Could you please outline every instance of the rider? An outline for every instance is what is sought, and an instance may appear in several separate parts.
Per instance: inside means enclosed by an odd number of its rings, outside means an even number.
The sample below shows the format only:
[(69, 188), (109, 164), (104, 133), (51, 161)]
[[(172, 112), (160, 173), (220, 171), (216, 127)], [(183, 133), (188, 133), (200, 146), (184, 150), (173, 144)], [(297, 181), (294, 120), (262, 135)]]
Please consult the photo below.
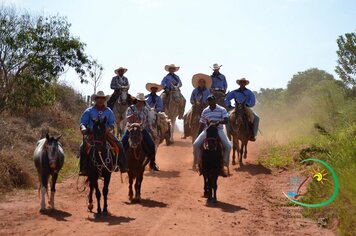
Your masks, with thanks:
[[(149, 133), (153, 134), (151, 125), (148, 119), (148, 114), (149, 110), (145, 105), (145, 97), (143, 93), (138, 93), (135, 99), (134, 104), (129, 107), (127, 113), (127, 124), (129, 125), (133, 123), (142, 123), (143, 125), (142, 134), (143, 140), (146, 145), (143, 145), (147, 154), (147, 155), (150, 160), (150, 168), (155, 171), (159, 171), (159, 169), (155, 162), (156, 151), (155, 150), (155, 145)], [(127, 129), (122, 139), (122, 142), (125, 148), (128, 146), (129, 132)]]
[[(200, 149), (206, 137), (206, 125), (211, 122), (218, 123), (218, 134), (221, 142), (223, 146), (223, 158), (224, 164), (227, 168), (229, 164), (229, 157), (231, 149), (231, 145), (224, 131), (223, 125), (228, 123), (228, 114), (225, 108), (217, 104), (216, 103), (216, 99), (214, 95), (209, 95), (207, 99), (209, 106), (203, 110), (200, 120), (200, 125), (199, 134), (193, 145), (194, 147), (194, 160), (193, 169), (195, 169), (196, 165), (200, 163), (201, 153)], [(228, 176), (223, 167), (220, 174), (224, 177)]]
[[(255, 104), (256, 100), (255, 98), (255, 94), (250, 90), (246, 88), (246, 85), (248, 85), (250, 81), (244, 78), (240, 78), (242, 79), (236, 80), (236, 83), (240, 86), (237, 90), (232, 91), (227, 95), (225, 99), (225, 103), (226, 107), (230, 110), (232, 110), (231, 102), (230, 101), (235, 98), (235, 102), (241, 103), (245, 102), (246, 110), (248, 117), (249, 122), (253, 124), (253, 137), (250, 138), (250, 141), (255, 141), (257, 135), (259, 122), (259, 118), (256, 113), (252, 111), (251, 106), (252, 108)], [(232, 115), (234, 111), (232, 111), (231, 115)]]
[[(111, 145), (119, 150), (118, 160), (119, 166), (121, 172), (127, 172), (127, 163), (126, 158), (122, 144), (112, 133), (114, 126), (115, 122), (115, 118), (113, 113), (111, 109), (105, 106), (105, 103), (108, 98), (103, 91), (99, 91), (91, 96), (95, 103), (92, 107), (87, 108), (83, 113), (80, 119), (80, 128), (82, 135), (90, 135), (93, 127), (94, 121), (98, 119), (102, 119), (107, 118), (106, 127), (107, 128), (108, 140)], [(87, 176), (88, 160), (87, 153), (85, 149), (87, 143), (85, 137), (80, 147), (80, 171), (79, 175), (83, 176)]]
[[(169, 73), (165, 76), (161, 82), (162, 87), (163, 85), (164, 91), (161, 96), (164, 106), (165, 111), (167, 107), (167, 97), (169, 93), (170, 90), (175, 86), (179, 88), (183, 85), (178, 75), (174, 74), (179, 70), (180, 67), (173, 64), (169, 65), (165, 65), (164, 69)], [(179, 114), (178, 119), (183, 119), (185, 105), (186, 101), (184, 97), (182, 95), (182, 100), (183, 100), (182, 104), (177, 104), (179, 107)]]
[(161, 91), (163, 89), (161, 85), (154, 83), (147, 83), (146, 85), (146, 89), (151, 93), (145, 96), (146, 100), (146, 104), (152, 109), (154, 109), (155, 112), (162, 112), (163, 108), (163, 105), (161, 97), (156, 94), (156, 93)]
[(107, 103), (109, 108), (113, 109), (115, 102), (118, 98), (120, 94), (120, 90), (122, 86), (129, 86), (129, 83), (127, 77), (124, 76), (128, 69), (123, 67), (119, 67), (119, 68), (114, 71), (114, 73), (117, 75), (112, 78), (112, 79), (110, 87), (114, 90), (114, 92)]
[(224, 75), (220, 73), (219, 69), (223, 66), (216, 63), (210, 68), (213, 70), (212, 76), (211, 74), (212, 82), (211, 91), (221, 91), (225, 93), (227, 89), (227, 83), (226, 79)]
[(211, 87), (212, 81), (210, 76), (204, 74), (198, 73), (200, 74), (195, 74), (192, 78), (192, 84), (194, 88), (191, 95), (190, 100), (191, 105), (192, 103), (192, 107), (188, 112), (188, 113), (184, 115), (184, 135), (180, 138), (185, 139), (189, 136), (189, 128), (191, 124), (190, 123), (193, 111), (192, 110), (194, 105), (198, 105), (201, 101), (204, 108), (207, 106), (207, 98), (210, 94), (209, 88)]

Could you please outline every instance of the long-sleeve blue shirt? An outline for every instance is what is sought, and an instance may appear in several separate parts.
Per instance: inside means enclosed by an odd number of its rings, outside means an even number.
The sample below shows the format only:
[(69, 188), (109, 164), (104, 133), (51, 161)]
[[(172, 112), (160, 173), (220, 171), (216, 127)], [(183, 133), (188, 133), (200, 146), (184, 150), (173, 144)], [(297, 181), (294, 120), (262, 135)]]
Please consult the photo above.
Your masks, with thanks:
[(225, 105), (228, 106), (226, 107), (231, 106), (231, 100), (234, 99), (241, 104), (244, 100), (247, 107), (252, 107), (254, 106), (256, 101), (254, 93), (250, 90), (246, 88), (243, 91), (239, 89), (237, 89), (228, 93), (225, 98)]
[(145, 96), (146, 100), (146, 104), (151, 108), (154, 108), (156, 112), (161, 112), (163, 109), (163, 103), (161, 97), (155, 94), (154, 96), (151, 92), (150, 94), (149, 94)]
[(172, 88), (172, 84), (176, 86), (181, 87), (182, 85), (182, 83), (178, 75), (174, 74), (170, 74), (170, 73), (166, 75), (163, 79), (161, 83), (162, 86), (166, 89), (170, 89)]
[(92, 107), (87, 108), (83, 113), (80, 119), (80, 125), (85, 125), (87, 128), (92, 129), (94, 124), (94, 121), (92, 120), (96, 120), (98, 119), (103, 120), (105, 116), (107, 118), (106, 127), (106, 128), (110, 127), (114, 127), (115, 121), (115, 117), (113, 112), (110, 108), (106, 107), (102, 110), (99, 111), (96, 106), (92, 106)]
[(210, 92), (209, 90), (205, 88), (205, 89), (200, 91), (198, 86), (198, 88), (195, 88), (192, 92), (190, 99), (191, 104), (194, 105), (196, 101), (197, 102), (201, 102), (201, 98), (203, 104), (206, 104), (207, 100), (207, 98), (210, 94)]
[(218, 88), (219, 89), (224, 89), (226, 92), (227, 88), (227, 83), (226, 79), (224, 75), (220, 73), (218, 74), (213, 73), (211, 76), (212, 80), (212, 84), (211, 88), (214, 89)]

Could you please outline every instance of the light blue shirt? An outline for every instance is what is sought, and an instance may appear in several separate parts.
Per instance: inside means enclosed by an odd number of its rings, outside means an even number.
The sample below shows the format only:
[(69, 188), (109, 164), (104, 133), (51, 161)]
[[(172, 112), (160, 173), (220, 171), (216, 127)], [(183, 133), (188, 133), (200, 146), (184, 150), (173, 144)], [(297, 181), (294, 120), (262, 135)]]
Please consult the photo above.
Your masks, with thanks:
[[(203, 110), (202, 115), (201, 113), (200, 123), (207, 124), (208, 122), (215, 121), (221, 121), (225, 119), (223, 118), (228, 118), (228, 114), (226, 109), (223, 107), (217, 104), (215, 109), (213, 110), (210, 109), (210, 106), (209, 106)], [(223, 125), (219, 123), (218, 128), (219, 129), (223, 129)]]
[(92, 129), (94, 124), (94, 121), (99, 119), (102, 120), (103, 120), (105, 116), (107, 118), (106, 127), (106, 128), (110, 127), (114, 127), (115, 121), (115, 117), (113, 112), (110, 108), (106, 107), (105, 107), (103, 111), (98, 111), (95, 105), (91, 107), (87, 108), (83, 113), (80, 119), (80, 125), (85, 125), (86, 127), (87, 128)]
[(252, 107), (254, 106), (256, 101), (254, 93), (250, 90), (246, 88), (245, 90), (236, 89), (236, 90), (229, 92), (225, 98), (225, 104), (227, 107), (231, 106), (231, 102), (229, 102), (233, 99), (239, 103), (241, 103), (245, 101), (245, 105), (248, 107)]
[(211, 76), (212, 80), (212, 84), (211, 88), (213, 89), (217, 88), (220, 89), (224, 89), (226, 92), (227, 88), (227, 83), (226, 79), (224, 75), (220, 73), (216, 75), (216, 74), (213, 73)]
[[(143, 107), (142, 110), (139, 111), (135, 105), (132, 105), (128, 108), (127, 113), (127, 118), (135, 113), (136, 113), (137, 117), (137, 119), (132, 123), (142, 123), (144, 129), (146, 129), (146, 131), (150, 132), (152, 129), (151, 125), (149, 121), (149, 114), (148, 116), (149, 111), (147, 107)], [(128, 121), (127, 120), (127, 125), (133, 124)]]
[(182, 85), (182, 83), (178, 75), (174, 74), (170, 74), (170, 73), (166, 75), (163, 79), (161, 83), (162, 86), (166, 89), (170, 89), (172, 88), (172, 84), (176, 86), (181, 87)]
[(146, 100), (146, 104), (151, 108), (154, 108), (156, 112), (161, 112), (163, 109), (163, 103), (161, 97), (157, 95), (155, 95), (155, 101), (156, 99), (155, 104), (152, 100), (153, 95), (151, 94), (149, 94), (145, 96)]
[(201, 94), (201, 91), (200, 93), (198, 88), (195, 88), (192, 92), (190, 99), (191, 104), (194, 105), (196, 101), (197, 102), (203, 102), (201, 103), (206, 104), (207, 100), (207, 98), (210, 94), (210, 92), (209, 90), (205, 88), (202, 92)]

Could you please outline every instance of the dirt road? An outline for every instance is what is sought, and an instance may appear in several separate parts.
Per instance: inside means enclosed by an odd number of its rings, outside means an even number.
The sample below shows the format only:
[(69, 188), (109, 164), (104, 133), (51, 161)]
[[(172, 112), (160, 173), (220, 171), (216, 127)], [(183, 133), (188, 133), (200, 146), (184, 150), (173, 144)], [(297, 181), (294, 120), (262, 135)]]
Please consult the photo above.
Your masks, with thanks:
[(314, 235), (334, 235), (331, 231), (319, 228), (315, 222), (302, 218), (299, 207), (287, 207), (281, 189), (288, 181), (288, 173), (274, 173), (256, 163), (258, 143), (251, 144), (248, 158), (243, 168), (230, 166), (232, 176), (228, 178), (218, 178), (218, 197), (219, 203), (215, 205), (206, 205), (206, 201), (202, 196), (203, 181), (201, 176), (191, 170), (192, 160), (192, 148), (190, 140), (179, 140), (177, 135), (176, 142), (171, 146), (167, 147), (163, 145), (159, 147), (158, 156), (158, 163), (162, 171), (155, 173), (149, 171), (145, 173), (142, 190), (142, 204), (128, 204), (128, 181), (124, 177), (124, 183), (121, 183), (119, 174), (115, 173), (112, 178), (109, 195), (109, 206), (110, 216), (96, 217), (86, 210), (86, 193), (78, 193), (76, 186), (76, 178), (70, 178), (57, 185), (56, 202), (56, 210), (42, 214), (38, 213), (40, 201), (36, 191), (18, 191), (8, 196), (6, 200), (0, 203), (0, 235)]

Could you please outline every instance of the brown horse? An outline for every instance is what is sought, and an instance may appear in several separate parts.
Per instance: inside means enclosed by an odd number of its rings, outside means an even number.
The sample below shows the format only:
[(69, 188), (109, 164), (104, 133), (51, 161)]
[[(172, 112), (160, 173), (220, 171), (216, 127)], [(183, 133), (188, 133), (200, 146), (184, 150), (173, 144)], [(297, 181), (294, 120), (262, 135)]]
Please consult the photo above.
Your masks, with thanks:
[[(129, 135), (129, 140), (128, 138), (129, 144), (126, 150), (126, 155), (128, 159), (128, 164), (129, 172), (128, 170), (129, 182), (129, 199), (132, 203), (141, 201), (141, 187), (143, 179), (143, 175), (145, 168), (149, 161), (145, 152), (142, 146), (143, 145), (142, 128), (142, 124), (134, 123), (128, 127)], [(133, 191), (132, 186), (135, 179), (136, 179), (135, 186), (135, 198)]]
[[(237, 152), (240, 166), (243, 166), (242, 155), (245, 160), (247, 157), (247, 147), (249, 139), (253, 136), (252, 130), (249, 124), (248, 118), (246, 110), (245, 102), (241, 103), (236, 102), (235, 108), (233, 112), (230, 112), (229, 121), (229, 126), (228, 133), (232, 136), (233, 142), (233, 157), (232, 164), (234, 165), (236, 164), (235, 160), (236, 156), (235, 157), (235, 152)], [(241, 143), (241, 149), (239, 146), (239, 139)]]
[(192, 142), (193, 144), (198, 135), (199, 131), (200, 124), (200, 120), (201, 114), (205, 107), (202, 101), (203, 98), (201, 98), (200, 101), (195, 101), (190, 112), (188, 113), (187, 117), (188, 121), (188, 125), (190, 132), (191, 133), (189, 133), (192, 138)]
[(225, 103), (224, 101), (226, 94), (224, 91), (225, 90), (218, 89), (214, 89), (211, 91), (212, 93), (215, 97), (218, 105), (223, 106), (221, 107), (225, 107)]
[(34, 161), (38, 174), (40, 182), (41, 202), (41, 212), (45, 211), (46, 207), (45, 200), (45, 195), (47, 192), (48, 184), (48, 180), (50, 175), (52, 176), (51, 181), (51, 194), (49, 204), (53, 210), (54, 208), (54, 197), (56, 189), (55, 188), (57, 178), (60, 171), (64, 163), (64, 153), (60, 143), (58, 141), (61, 136), (55, 138), (50, 136), (46, 133), (46, 138), (42, 139), (37, 142), (36, 148), (34, 152)]

